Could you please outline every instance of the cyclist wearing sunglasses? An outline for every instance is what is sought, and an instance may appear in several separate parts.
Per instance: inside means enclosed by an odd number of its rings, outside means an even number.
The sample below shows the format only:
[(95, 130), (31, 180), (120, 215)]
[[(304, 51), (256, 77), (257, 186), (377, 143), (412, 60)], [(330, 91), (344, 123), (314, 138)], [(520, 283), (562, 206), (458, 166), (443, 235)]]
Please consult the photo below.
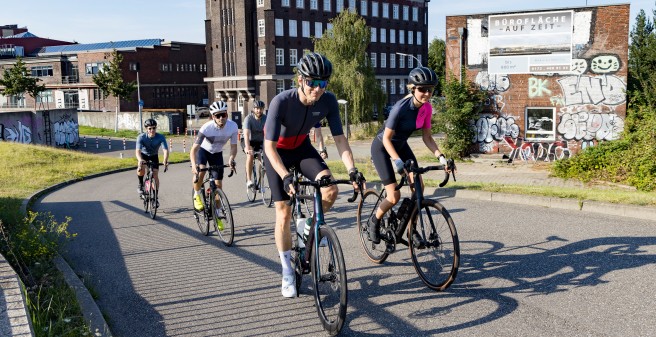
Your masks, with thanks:
[(205, 171), (199, 171), (209, 165), (216, 168), (209, 171), (211, 175), (214, 179), (210, 181), (211, 187), (222, 188), (222, 181), (224, 173), (224, 165), (222, 149), (229, 140), (231, 145), (229, 161), (232, 169), (234, 170), (236, 164), (235, 159), (237, 153), (238, 133), (238, 125), (233, 121), (228, 119), (227, 104), (221, 100), (210, 104), (210, 112), (212, 116), (212, 120), (202, 125), (198, 132), (198, 135), (190, 151), (190, 160), (192, 164), (192, 175), (200, 174), (198, 180), (193, 184), (194, 194), (194, 208), (199, 211), (203, 210), (204, 206), (201, 196), (201, 187), (204, 177)]
[(169, 154), (167, 142), (165, 136), (156, 132), (157, 123), (153, 118), (145, 120), (144, 125), (146, 132), (142, 133), (137, 137), (135, 154), (138, 161), (137, 175), (139, 183), (138, 186), (138, 191), (139, 195), (143, 195), (143, 183), (145, 172), (145, 164), (148, 160), (156, 164), (153, 168), (153, 176), (156, 183), (156, 187), (159, 188), (159, 180), (158, 176), (159, 162), (158, 154), (160, 146), (162, 147), (164, 156), (164, 162), (165, 168), (168, 167), (168, 160)]
[[(302, 57), (297, 66), (298, 74), (297, 79), (298, 87), (284, 91), (273, 98), (269, 107), (264, 142), (266, 172), (276, 209), (275, 240), (282, 266), (282, 285), (281, 292), (284, 297), (296, 297), (294, 272), (291, 266), (291, 234), (290, 230), (291, 206), (286, 203), (295, 192), (292, 183), (293, 177), (288, 168), (295, 166), (306, 178), (314, 180), (331, 173), (326, 164), (312, 144), (308, 135), (311, 128), (326, 117), (337, 148), (353, 182), (354, 189), (358, 186), (356, 182), (365, 180), (355, 167), (351, 150), (342, 129), (337, 100), (333, 93), (325, 91), (332, 72), (332, 65), (326, 57), (317, 53), (308, 53)], [(336, 186), (322, 188), (323, 204), (324, 211), (328, 211), (337, 197), (338, 191)]]
[(246, 170), (247, 188), (251, 188), (253, 184), (252, 175), (252, 171), (254, 160), (254, 152), (261, 150), (264, 137), (264, 127), (266, 120), (266, 115), (263, 114), (265, 105), (263, 101), (255, 100), (253, 103), (252, 113), (247, 116), (244, 121), (243, 131), (244, 151), (246, 155)]
[(408, 89), (410, 93), (395, 104), (391, 110), (387, 120), (372, 142), (371, 149), (372, 159), (376, 170), (385, 188), (387, 195), (386, 199), (382, 201), (379, 208), (369, 221), (368, 226), (371, 241), (376, 244), (380, 243), (380, 220), (387, 211), (397, 204), (400, 198), (400, 192), (396, 190), (397, 182), (394, 172), (402, 174), (404, 170), (403, 166), (406, 161), (411, 159), (416, 163), (416, 158), (407, 141), (414, 131), (421, 130), (424, 143), (442, 164), (446, 165), (447, 161), (432, 137), (431, 130), (431, 123), (432, 107), (430, 103), (434, 88), (438, 81), (437, 75), (429, 68), (420, 66), (410, 71), (408, 79)]

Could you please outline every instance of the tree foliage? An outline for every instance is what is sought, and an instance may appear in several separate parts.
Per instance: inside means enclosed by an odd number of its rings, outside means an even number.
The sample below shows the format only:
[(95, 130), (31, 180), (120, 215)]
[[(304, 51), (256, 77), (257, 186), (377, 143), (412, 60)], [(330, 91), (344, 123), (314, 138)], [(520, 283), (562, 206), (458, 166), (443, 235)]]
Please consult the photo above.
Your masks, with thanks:
[(656, 29), (652, 20), (646, 16), (644, 10), (640, 10), (633, 28), (630, 33), (629, 59), (628, 66), (629, 70), (628, 87), (628, 93), (631, 98), (631, 104), (648, 107), (653, 113), (656, 103)]
[[(437, 38), (434, 38), (429, 45), (428, 52), (428, 66), (435, 71), (438, 76), (443, 80), (446, 76), (446, 62), (445, 41)], [(442, 95), (442, 81), (440, 81), (435, 89), (435, 95)]]
[[(375, 77), (374, 69), (371, 67), (366, 49), (370, 41), (370, 29), (363, 18), (357, 14), (350, 11), (344, 11), (332, 20), (333, 28), (325, 32), (321, 38), (314, 39), (315, 51), (323, 54), (333, 63), (333, 73), (330, 80), (329, 90), (333, 92), (339, 99), (345, 99), (348, 103), (349, 123), (361, 123), (370, 121), (375, 105), (377, 110), (381, 112), (386, 100), (386, 96)], [(382, 112), (378, 115), (382, 117)]]
[(29, 94), (34, 100), (42, 92), (45, 90), (45, 85), (39, 85), (40, 78), (31, 77), (22, 58), (18, 57), (15, 65), (9, 69), (5, 69), (3, 77), (0, 81), (0, 85), (4, 86), (5, 88), (1, 90), (5, 95), (23, 97), (25, 93)]
[(93, 81), (99, 88), (105, 97), (114, 96), (117, 102), (117, 106), (120, 106), (119, 101), (122, 99), (130, 99), (132, 94), (136, 89), (136, 81), (128, 82), (123, 81), (121, 65), (123, 61), (123, 56), (114, 50), (111, 55), (110, 65), (104, 64), (102, 70), (93, 76)]

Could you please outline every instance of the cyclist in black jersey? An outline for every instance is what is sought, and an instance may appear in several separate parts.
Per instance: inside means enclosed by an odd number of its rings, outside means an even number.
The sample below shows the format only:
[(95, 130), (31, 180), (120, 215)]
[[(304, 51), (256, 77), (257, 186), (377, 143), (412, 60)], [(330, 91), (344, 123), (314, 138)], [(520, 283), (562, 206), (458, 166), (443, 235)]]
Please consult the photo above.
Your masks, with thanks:
[[(368, 227), (371, 241), (376, 244), (380, 243), (380, 220), (387, 211), (397, 204), (400, 198), (400, 192), (396, 190), (397, 184), (395, 172), (402, 174), (404, 170), (404, 163), (410, 158), (416, 163), (416, 157), (406, 141), (415, 130), (422, 130), (422, 139), (430, 151), (437, 157), (441, 164), (446, 165), (447, 161), (432, 137), (431, 128), (432, 107), (430, 103), (434, 88), (438, 80), (437, 76), (432, 69), (420, 66), (409, 73), (409, 82), (408, 86), (409, 94), (394, 105), (384, 125), (373, 140), (371, 147), (371, 153), (373, 162), (387, 193), (386, 199), (382, 201), (375, 214), (370, 218)], [(412, 181), (412, 174), (409, 179)]]
[(244, 121), (243, 132), (244, 151), (246, 155), (246, 172), (247, 188), (251, 188), (253, 185), (252, 171), (254, 163), (254, 153), (262, 149), (264, 127), (266, 120), (266, 115), (263, 114), (265, 105), (263, 101), (255, 100), (253, 103), (252, 113), (247, 116)]
[[(291, 233), (290, 228), (291, 206), (286, 203), (295, 191), (292, 183), (293, 177), (289, 170), (293, 165), (306, 177), (313, 180), (332, 173), (307, 136), (311, 128), (323, 118), (327, 120), (339, 154), (349, 173), (354, 188), (358, 188), (357, 182), (365, 180), (355, 167), (351, 149), (342, 129), (337, 100), (333, 93), (325, 90), (332, 72), (332, 65), (326, 57), (317, 53), (309, 53), (302, 57), (297, 66), (298, 73), (297, 80), (299, 87), (284, 91), (273, 98), (270, 103), (266, 121), (264, 143), (266, 172), (276, 209), (275, 240), (282, 264), (282, 287), (281, 292), (284, 297), (296, 297), (294, 270), (291, 265)], [(322, 204), (325, 211), (329, 210), (337, 197), (338, 189), (334, 185), (322, 189)]]

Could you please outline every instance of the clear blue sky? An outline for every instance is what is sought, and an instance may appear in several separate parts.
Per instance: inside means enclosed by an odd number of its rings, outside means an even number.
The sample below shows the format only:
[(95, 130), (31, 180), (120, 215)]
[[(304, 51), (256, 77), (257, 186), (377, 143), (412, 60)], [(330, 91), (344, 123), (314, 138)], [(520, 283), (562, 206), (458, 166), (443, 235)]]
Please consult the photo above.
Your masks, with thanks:
[[(26, 27), (37, 36), (67, 41), (76, 41), (80, 43), (89, 43), (152, 38), (184, 42), (205, 43), (204, 29), (205, 9), (205, 0), (115, 0), (99, 2), (92, 1), (84, 2), (69, 0), (5, 0), (0, 6), (0, 25), (16, 24), (20, 27)], [(453, 15), (473, 14), (520, 10), (562, 8), (573, 6), (591, 6), (624, 3), (631, 3), (631, 26), (640, 9), (644, 9), (649, 18), (656, 7), (654, 0), (638, 0), (628, 1), (606, 0), (550, 0), (546, 1), (528, 0), (431, 0), (429, 4), (429, 41), (435, 37), (445, 39), (445, 17)]]

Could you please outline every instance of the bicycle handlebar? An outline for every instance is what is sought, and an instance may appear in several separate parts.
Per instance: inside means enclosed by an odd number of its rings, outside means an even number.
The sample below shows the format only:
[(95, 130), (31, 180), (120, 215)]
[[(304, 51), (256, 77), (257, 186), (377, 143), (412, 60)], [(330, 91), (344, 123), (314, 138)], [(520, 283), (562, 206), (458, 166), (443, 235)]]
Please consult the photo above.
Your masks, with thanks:
[[(437, 186), (444, 187), (448, 182), (451, 175), (453, 176), (453, 180), (457, 182), (455, 175), (456, 167), (455, 163), (453, 159), (447, 159), (447, 165), (438, 165), (434, 166), (418, 167), (414, 165), (414, 161), (410, 160), (407, 160), (404, 165), (404, 169), (409, 173), (413, 173), (421, 175), (429, 171), (436, 170), (445, 170), (447, 167), (443, 181)], [(404, 186), (407, 182), (407, 174), (403, 174), (400, 184), (395, 188), (398, 190)]]
[(148, 167), (152, 168), (156, 165), (165, 165), (164, 172), (166, 172), (168, 168), (168, 164), (162, 163), (157, 163), (157, 164), (154, 162), (149, 160), (147, 161), (141, 160), (142, 165), (150, 166)]
[[(199, 173), (202, 172), (208, 171), (212, 169), (215, 169), (221, 167), (218, 165), (210, 165), (210, 166), (203, 168), (198, 169), (197, 172), (194, 177), (194, 181), (192, 182), (196, 183), (198, 181), (199, 177)], [(223, 167), (230, 167), (231, 169), (230, 173), (229, 173), (228, 177), (230, 177), (234, 174), (236, 174), (236, 166), (233, 166), (224, 164)]]
[[(353, 184), (350, 180), (341, 179), (343, 180), (331, 180), (329, 176), (322, 176), (319, 180), (313, 181), (305, 180), (307, 181), (297, 181), (294, 183), (295, 187), (295, 190), (297, 190), (296, 186), (311, 186), (315, 188), (315, 189), (334, 185), (341, 184)], [(348, 202), (354, 202), (357, 198), (357, 196), (359, 191), (361, 196), (363, 193), (363, 185), (360, 181), (358, 190), (353, 189), (353, 194), (349, 199), (348, 197)], [(291, 197), (287, 204), (288, 205), (292, 205), (296, 197), (296, 193), (291, 196)]]

